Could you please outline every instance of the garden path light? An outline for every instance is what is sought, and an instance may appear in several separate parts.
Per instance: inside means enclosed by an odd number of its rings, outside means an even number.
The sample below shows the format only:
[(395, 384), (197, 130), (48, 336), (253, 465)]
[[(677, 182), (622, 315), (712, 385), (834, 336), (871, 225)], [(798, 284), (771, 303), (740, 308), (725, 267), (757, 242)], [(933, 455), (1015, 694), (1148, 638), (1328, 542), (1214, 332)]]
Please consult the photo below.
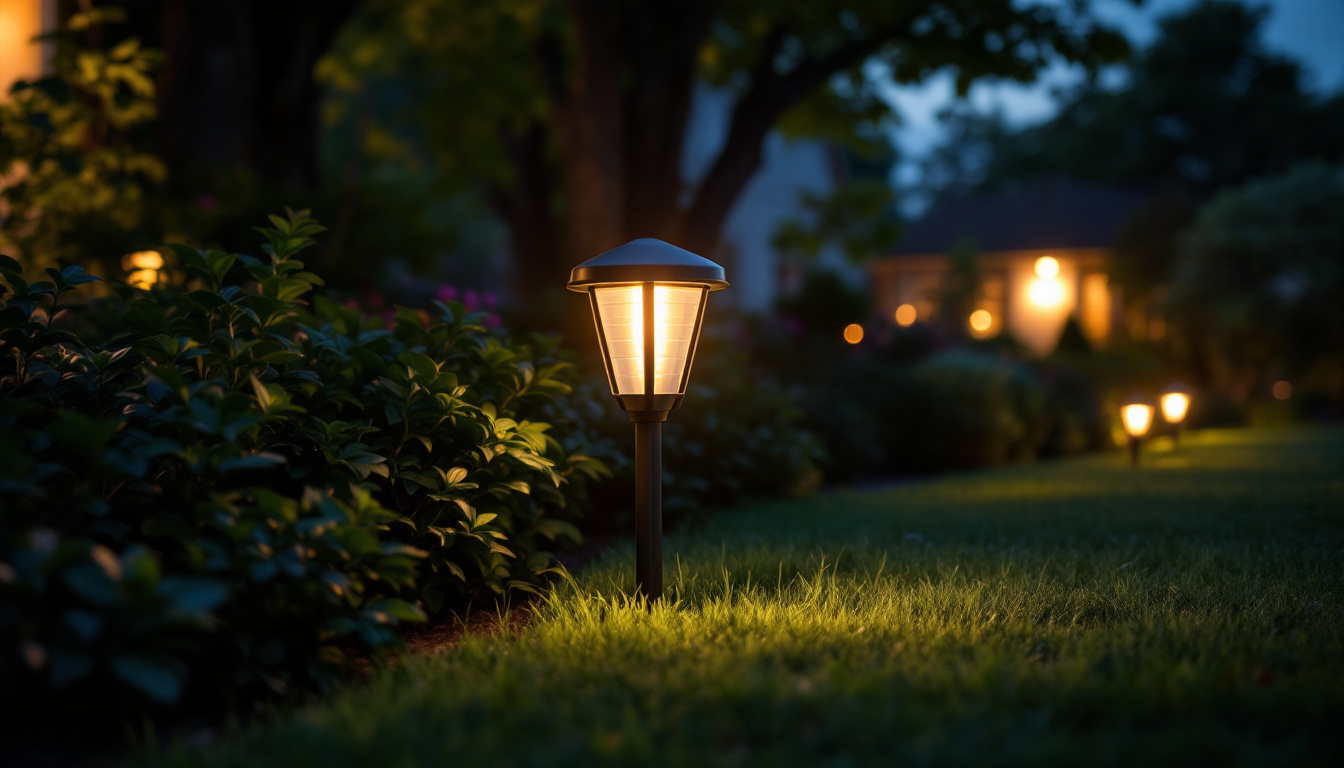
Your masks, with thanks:
[(1178, 383), (1168, 387), (1161, 396), (1159, 402), (1163, 418), (1172, 428), (1173, 446), (1178, 445), (1181, 426), (1187, 415), (1191, 399), (1189, 391), (1182, 385)]
[(1152, 424), (1154, 409), (1152, 405), (1140, 396), (1131, 396), (1121, 406), (1121, 416), (1124, 428), (1127, 434), (1131, 465), (1137, 466), (1139, 462), (1139, 449), (1142, 438), (1148, 434)]
[(651, 601), (662, 596), (661, 511), (661, 424), (684, 398), (709, 293), (729, 287), (722, 266), (658, 239), (642, 238), (605, 252), (573, 268), (568, 288), (589, 296), (609, 385), (618, 403), (636, 425), (636, 579), (638, 591)]

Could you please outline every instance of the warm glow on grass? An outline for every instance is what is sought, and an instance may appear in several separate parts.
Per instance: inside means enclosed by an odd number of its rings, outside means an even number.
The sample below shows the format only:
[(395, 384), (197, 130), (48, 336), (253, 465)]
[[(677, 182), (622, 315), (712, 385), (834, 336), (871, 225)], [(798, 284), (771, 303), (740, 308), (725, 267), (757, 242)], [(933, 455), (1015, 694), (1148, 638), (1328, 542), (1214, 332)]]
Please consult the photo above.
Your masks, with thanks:
[(1154, 410), (1152, 406), (1141, 403), (1133, 403), (1121, 407), (1121, 414), (1126, 432), (1132, 437), (1144, 437), (1151, 427)]
[(858, 324), (850, 324), (843, 330), (843, 336), (845, 341), (852, 345), (860, 343), (864, 337), (864, 330), (862, 326)]
[(916, 308), (910, 304), (903, 304), (895, 311), (895, 320), (898, 325), (905, 327), (912, 325), (916, 322), (918, 315)]
[(1164, 420), (1170, 424), (1180, 424), (1184, 419), (1188, 410), (1190, 399), (1188, 395), (1178, 392), (1171, 392), (1162, 396), (1160, 403)]

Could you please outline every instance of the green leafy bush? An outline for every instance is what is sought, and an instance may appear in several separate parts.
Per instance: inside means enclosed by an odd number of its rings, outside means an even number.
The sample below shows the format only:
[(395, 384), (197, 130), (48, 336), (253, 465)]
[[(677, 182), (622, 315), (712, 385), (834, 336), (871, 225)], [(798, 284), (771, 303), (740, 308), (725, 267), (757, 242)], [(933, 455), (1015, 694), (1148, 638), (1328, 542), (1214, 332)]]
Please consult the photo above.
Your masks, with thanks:
[(304, 213), (272, 218), (261, 258), (173, 246), (176, 259), (149, 293), (118, 285), (119, 298), (91, 308), (79, 334), (62, 325), (72, 290), (95, 279), (76, 267), (46, 270), (50, 279), (29, 284), (11, 258), (0, 262), (5, 284), (0, 302), (0, 678), (56, 688), (116, 681), (160, 703), (174, 701), (194, 676), (233, 688), (282, 691), (334, 681), (353, 647), (380, 648), (396, 643), (395, 625), (473, 599), (532, 589), (556, 565), (547, 550), (580, 537), (573, 523), (586, 481), (607, 472), (585, 438), (593, 411), (554, 341), (539, 337), (521, 345), (485, 328), (458, 303), (440, 303), (434, 316), (402, 309), (389, 324), (319, 296), (304, 302), (321, 280), (294, 258), (321, 229)]

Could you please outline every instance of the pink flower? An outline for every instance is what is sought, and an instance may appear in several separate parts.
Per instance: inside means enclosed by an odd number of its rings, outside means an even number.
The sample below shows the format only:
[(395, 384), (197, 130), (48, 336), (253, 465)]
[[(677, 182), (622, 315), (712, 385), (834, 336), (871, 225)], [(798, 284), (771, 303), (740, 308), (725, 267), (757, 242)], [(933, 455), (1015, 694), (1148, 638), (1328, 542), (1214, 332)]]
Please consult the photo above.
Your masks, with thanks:
[(474, 313), (480, 309), (480, 298), (474, 291), (468, 290), (463, 295), (462, 301), (465, 306), (467, 313)]
[(487, 308), (495, 308), (498, 303), (498, 296), (493, 292), (486, 292), (484, 295), (484, 303)]
[(437, 300), (445, 302), (456, 300), (458, 296), (457, 288), (449, 284), (444, 284), (438, 288), (435, 295)]
[(485, 319), (484, 323), (487, 328), (498, 328), (502, 326), (502, 321), (501, 317), (495, 314), (488, 314)]

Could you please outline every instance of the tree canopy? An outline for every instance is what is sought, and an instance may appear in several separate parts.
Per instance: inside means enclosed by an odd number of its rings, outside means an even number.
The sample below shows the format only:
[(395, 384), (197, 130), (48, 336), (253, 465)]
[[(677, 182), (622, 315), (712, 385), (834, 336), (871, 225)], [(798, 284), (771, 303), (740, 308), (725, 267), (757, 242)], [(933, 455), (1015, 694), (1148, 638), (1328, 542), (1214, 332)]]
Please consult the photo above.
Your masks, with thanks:
[[(510, 232), (517, 296), (525, 300), (546, 285), (561, 285), (568, 264), (637, 236), (657, 236), (704, 253), (713, 253), (727, 212), (761, 163), (762, 142), (772, 128), (842, 140), (851, 145), (881, 141), (883, 124), (894, 116), (877, 95), (871, 67), (878, 65), (898, 82), (912, 82), (950, 67), (963, 91), (974, 79), (990, 76), (1030, 80), (1047, 63), (1061, 58), (1094, 67), (1125, 55), (1124, 38), (1094, 22), (1081, 3), (1023, 6), (1010, 0), (920, 0), (916, 2), (820, 2), (816, 0), (640, 2), (629, 0), (514, 0), (486, 5), (463, 0), (372, 0), (343, 31), (332, 54), (318, 68), (323, 80), (346, 95), (336, 107), (354, 111), (393, 81), (406, 90), (402, 106), (381, 126), (388, 157), (433, 162), (465, 188), (481, 189)], [(736, 97), (722, 145), (704, 177), (687, 184), (680, 162), (695, 84), (701, 81), (728, 88)]]

